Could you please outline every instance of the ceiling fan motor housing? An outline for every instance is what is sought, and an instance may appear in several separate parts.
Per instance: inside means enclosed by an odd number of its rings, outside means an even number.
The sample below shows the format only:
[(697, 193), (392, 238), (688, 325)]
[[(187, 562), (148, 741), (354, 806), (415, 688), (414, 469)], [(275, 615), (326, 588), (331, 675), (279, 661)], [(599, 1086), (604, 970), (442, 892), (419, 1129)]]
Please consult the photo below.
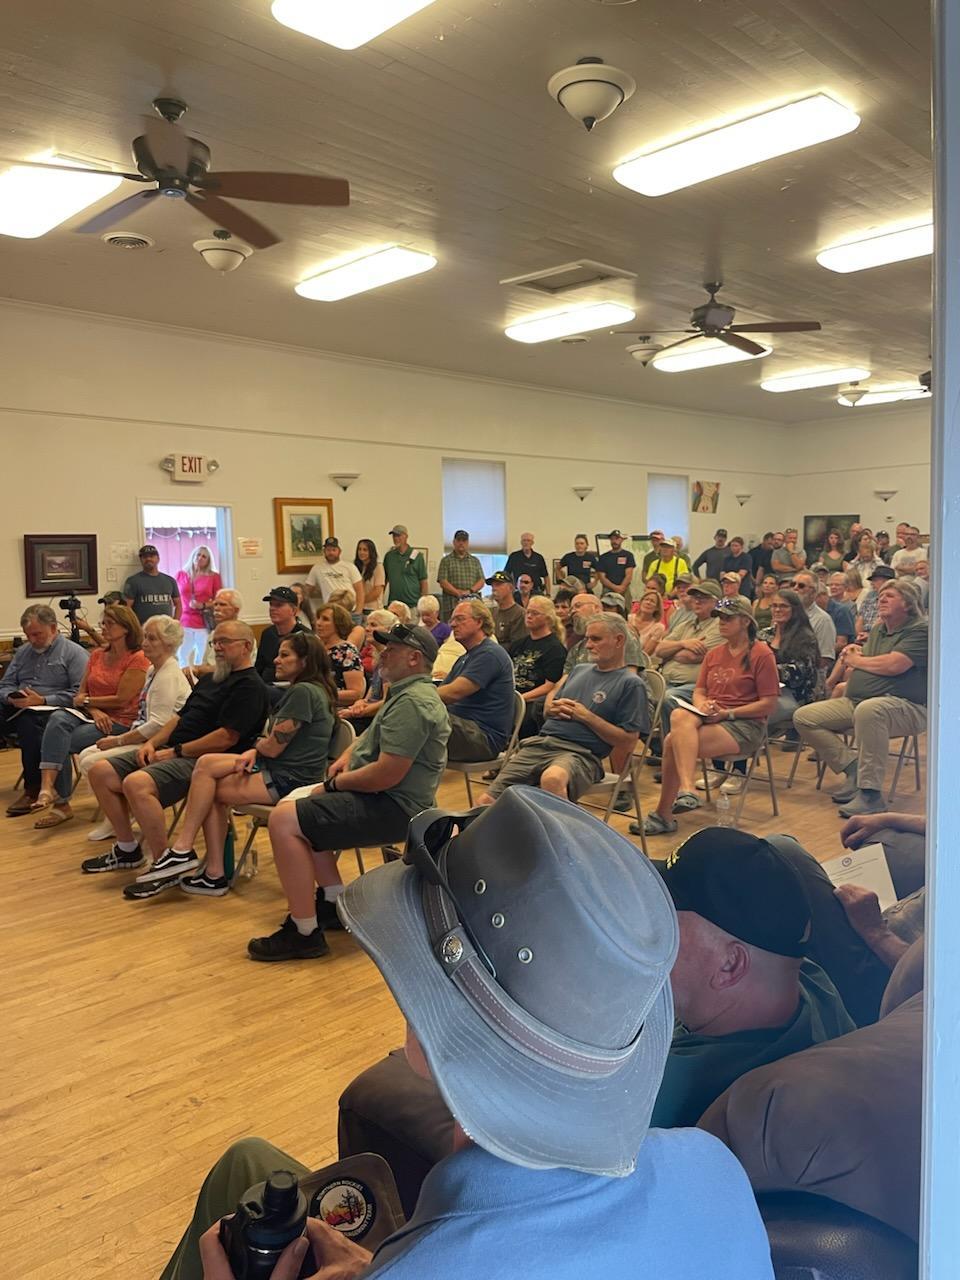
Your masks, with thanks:
[(710, 301), (695, 308), (692, 313), (691, 322), (693, 326), (707, 332), (719, 331), (726, 328), (733, 323), (736, 311), (733, 307)]

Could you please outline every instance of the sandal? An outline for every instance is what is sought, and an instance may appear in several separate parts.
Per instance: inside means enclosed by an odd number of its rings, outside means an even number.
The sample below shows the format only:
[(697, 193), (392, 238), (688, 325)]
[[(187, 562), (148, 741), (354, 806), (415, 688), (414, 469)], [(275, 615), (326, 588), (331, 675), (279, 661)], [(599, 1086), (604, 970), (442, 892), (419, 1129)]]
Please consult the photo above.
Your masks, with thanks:
[[(678, 826), (677, 822), (664, 819), (658, 813), (654, 812), (644, 818), (642, 830), (642, 834), (649, 836), (668, 834), (677, 832)], [(641, 835), (640, 823), (632, 822), (629, 827), (630, 834)]]
[(53, 805), (57, 799), (55, 793), (47, 790), (41, 789), (36, 798), (30, 805), (30, 812), (36, 812), (41, 811)]
[(70, 820), (75, 816), (69, 807), (64, 808), (59, 806), (54, 806), (45, 816), (37, 820), (34, 825), (34, 829), (43, 830), (50, 829), (60, 825)]
[(672, 813), (681, 813), (694, 810), (702, 806), (702, 801), (694, 792), (686, 791), (681, 791), (678, 794), (673, 806)]

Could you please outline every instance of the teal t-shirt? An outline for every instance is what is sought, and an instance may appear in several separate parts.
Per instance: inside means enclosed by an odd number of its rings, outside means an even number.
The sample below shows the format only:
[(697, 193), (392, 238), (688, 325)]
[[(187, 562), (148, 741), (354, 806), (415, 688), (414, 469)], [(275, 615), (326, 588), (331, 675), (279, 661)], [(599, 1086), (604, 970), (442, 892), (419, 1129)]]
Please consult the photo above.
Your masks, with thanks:
[(301, 726), (280, 756), (268, 760), (266, 766), (272, 778), (287, 784), (287, 790), (304, 785), (320, 783), (325, 775), (331, 739), (336, 726), (336, 717), (326, 692), (321, 686), (305, 681), (293, 684), (285, 693), (274, 715), (270, 717), (269, 728), (284, 720), (294, 720)]
[(357, 769), (376, 760), (383, 753), (411, 759), (411, 766), (404, 778), (386, 793), (411, 817), (434, 805), (437, 786), (446, 764), (450, 725), (446, 708), (429, 676), (410, 676), (391, 685), (386, 700), (367, 729), (356, 742), (350, 760), (350, 769)]
[(803, 960), (800, 971), (800, 1001), (794, 1017), (782, 1027), (751, 1030), (713, 1037), (687, 1031), (680, 1023), (676, 1025), (663, 1079), (651, 1120), (651, 1127), (670, 1128), (695, 1126), (704, 1112), (733, 1082), (753, 1069), (850, 1032), (856, 1029), (835, 987), (824, 971), (812, 961)]

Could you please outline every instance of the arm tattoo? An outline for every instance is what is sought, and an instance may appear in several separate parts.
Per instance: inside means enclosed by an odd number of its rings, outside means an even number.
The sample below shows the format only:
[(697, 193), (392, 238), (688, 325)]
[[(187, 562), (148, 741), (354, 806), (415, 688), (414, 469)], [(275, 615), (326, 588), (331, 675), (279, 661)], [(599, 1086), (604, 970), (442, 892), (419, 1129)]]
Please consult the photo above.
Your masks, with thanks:
[(299, 721), (291, 720), (284, 720), (274, 726), (272, 733), (273, 740), (283, 746), (287, 745), (294, 737), (301, 726)]

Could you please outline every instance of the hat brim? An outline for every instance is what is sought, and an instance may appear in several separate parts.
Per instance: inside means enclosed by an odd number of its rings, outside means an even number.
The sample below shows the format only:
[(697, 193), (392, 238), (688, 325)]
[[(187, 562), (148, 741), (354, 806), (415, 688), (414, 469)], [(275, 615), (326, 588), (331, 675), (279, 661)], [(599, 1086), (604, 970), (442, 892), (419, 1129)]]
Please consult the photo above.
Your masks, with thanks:
[[(606, 1176), (626, 1176), (634, 1169), (639, 1149), (649, 1126), (673, 1032), (673, 1002), (669, 979), (665, 981), (646, 1018), (634, 1052), (620, 1070), (608, 1076), (587, 1078), (546, 1064), (512, 1047), (489, 1027), (446, 974), (432, 949), (423, 914), (421, 878), (413, 867), (394, 862), (366, 873), (350, 884), (336, 905), (342, 921), (380, 970), (399, 1007), (415, 1031), (442, 1097), (463, 1129), (480, 1147), (509, 1162), (531, 1168), (563, 1167)], [(651, 877), (668, 900), (667, 888), (651, 867)], [(582, 993), (585, 999), (597, 998), (601, 993)]]

